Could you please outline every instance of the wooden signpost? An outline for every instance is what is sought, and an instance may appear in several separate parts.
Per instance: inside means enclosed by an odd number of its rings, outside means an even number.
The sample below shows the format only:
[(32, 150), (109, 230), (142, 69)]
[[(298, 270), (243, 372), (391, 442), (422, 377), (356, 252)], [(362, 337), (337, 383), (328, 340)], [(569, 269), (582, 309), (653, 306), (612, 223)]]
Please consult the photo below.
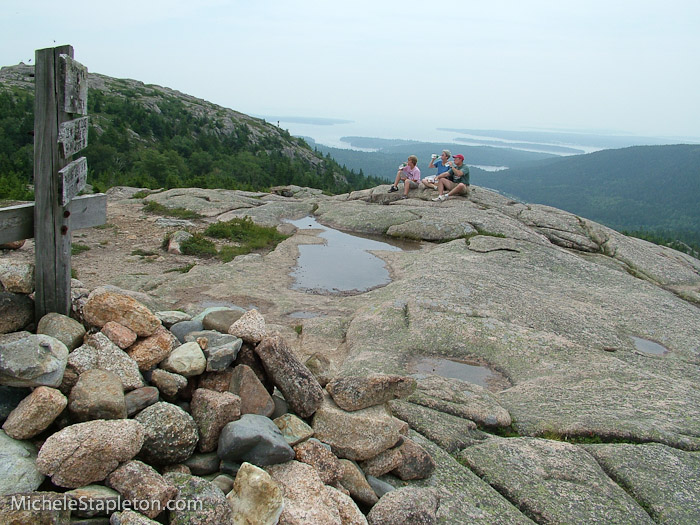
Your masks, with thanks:
[(73, 161), (72, 156), (87, 147), (88, 127), (87, 106), (88, 79), (87, 68), (74, 60), (72, 45), (36, 50), (35, 58), (34, 186), (36, 203), (0, 209), (0, 243), (35, 237), (35, 312), (37, 321), (47, 313), (54, 312), (69, 315), (71, 306), (70, 288), (71, 270), (71, 230), (104, 224), (106, 220), (106, 195), (100, 194), (76, 197), (87, 183), (87, 162), (84, 156)]

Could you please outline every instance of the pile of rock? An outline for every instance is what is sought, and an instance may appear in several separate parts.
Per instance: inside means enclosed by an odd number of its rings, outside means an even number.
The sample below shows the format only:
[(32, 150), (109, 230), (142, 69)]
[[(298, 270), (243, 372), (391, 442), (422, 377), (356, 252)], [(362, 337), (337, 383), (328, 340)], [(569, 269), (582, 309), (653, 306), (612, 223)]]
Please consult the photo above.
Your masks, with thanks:
[(128, 293), (105, 286), (74, 300), (75, 318), (50, 313), (39, 321), (36, 332), (13, 332), (0, 337), (0, 420), (4, 420), (0, 449), (0, 522), (102, 523), (123, 524), (146, 523), (306, 523), (434, 523), (440, 501), (433, 490), (408, 487), (397, 489), (377, 477), (390, 472), (405, 481), (430, 476), (435, 466), (428, 452), (407, 437), (408, 425), (392, 415), (387, 402), (412, 394), (416, 381), (402, 376), (329, 377), (319, 358), (303, 365), (280, 335), (269, 332), (258, 310), (228, 309), (208, 311), (194, 318), (179, 312), (153, 312)]

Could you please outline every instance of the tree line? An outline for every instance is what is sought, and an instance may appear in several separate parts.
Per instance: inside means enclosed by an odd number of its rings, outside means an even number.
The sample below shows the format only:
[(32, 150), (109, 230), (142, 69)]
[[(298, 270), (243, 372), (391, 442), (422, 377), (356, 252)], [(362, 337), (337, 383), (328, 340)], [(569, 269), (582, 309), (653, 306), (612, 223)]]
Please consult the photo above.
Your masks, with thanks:
[[(259, 121), (252, 124), (231, 119), (222, 107), (218, 117), (212, 118), (210, 111), (197, 113), (191, 110), (177, 97), (145, 88), (139, 91), (126, 86), (115, 92), (113, 83), (109, 92), (90, 88), (88, 95), (88, 112), (90, 116), (88, 146), (83, 153), (88, 161), (88, 182), (97, 191), (105, 191), (111, 187), (122, 185), (155, 189), (160, 188), (194, 187), (267, 191), (270, 187), (289, 184), (318, 188), (330, 194), (339, 194), (375, 186), (383, 182), (379, 178), (366, 176), (340, 165), (330, 157), (313, 151), (303, 140), (292, 137), (284, 130), (270, 131), (272, 125)], [(0, 199), (31, 200), (32, 196), (34, 94), (20, 88), (0, 89)], [(144, 104), (142, 97), (150, 94), (155, 104)]]

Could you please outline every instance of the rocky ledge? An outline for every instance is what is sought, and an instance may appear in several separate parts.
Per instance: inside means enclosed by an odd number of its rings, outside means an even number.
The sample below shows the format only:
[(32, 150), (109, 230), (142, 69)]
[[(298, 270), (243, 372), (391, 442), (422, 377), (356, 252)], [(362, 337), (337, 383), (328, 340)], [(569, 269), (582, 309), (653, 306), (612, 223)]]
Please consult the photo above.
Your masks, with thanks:
[[(189, 189), (155, 193), (145, 198), (166, 206), (198, 210), (207, 222), (245, 216), (293, 235), (270, 253), (240, 256), (226, 264), (197, 264), (185, 274), (154, 274), (144, 270), (103, 276), (105, 282), (131, 291), (152, 311), (182, 311), (195, 318), (210, 305), (263, 313), (267, 332), (280, 335), (253, 345), (253, 353), (286, 347), (279, 356), (294, 355), (325, 388), (311, 420), (305, 403), (296, 402), (280, 376), (272, 399), (284, 398), (298, 418), (315, 430), (313, 438), (329, 446), (337, 459), (357, 465), (375, 490), (349, 494), (363, 513), (380, 492), (376, 479), (397, 489), (381, 496), (387, 506), (443, 523), (690, 523), (700, 522), (700, 345), (700, 261), (670, 249), (625, 236), (596, 223), (553, 208), (516, 202), (483, 188), (473, 188), (469, 197), (433, 202), (434, 192), (412, 190), (405, 200), (381, 187), (331, 198), (305, 188), (284, 187), (270, 194)], [(284, 221), (310, 215), (326, 226), (360, 234), (414, 240), (413, 246), (401, 251), (374, 251), (385, 263), (393, 280), (387, 285), (360, 294), (319, 294), (294, 288), (292, 274), (302, 245), (324, 243), (319, 231), (298, 230)], [(374, 477), (367, 455), (385, 446), (392, 452), (395, 432), (428, 454), (436, 467), (427, 478), (403, 480), (400, 466)], [(184, 412), (194, 417), (194, 380), (165, 391), (167, 374), (182, 375), (152, 355), (141, 378), (160, 391), (158, 405), (174, 394), (192, 396)], [(1, 320), (19, 327), (31, 321), (21, 315), (30, 300), (8, 292), (15, 302), (5, 309)], [(457, 373), (467, 364), (488, 370), (491, 376), (481, 387)], [(126, 199), (112, 192), (108, 214), (142, 205), (142, 200)], [(24, 273), (18, 268), (0, 273), (7, 289), (19, 289)], [(332, 438), (328, 432), (341, 428), (360, 432), (351, 439)], [(285, 497), (308, 485), (295, 482), (281, 487)], [(66, 411), (58, 407), (55, 426), (68, 428)], [(379, 392), (392, 394), (380, 404), (365, 404)], [(385, 421), (370, 433), (376, 441), (369, 445), (369, 421)], [(90, 344), (100, 346), (101, 336), (88, 329)], [(262, 467), (269, 474), (288, 469), (277, 465)], [(76, 289), (78, 310), (88, 295)], [(354, 412), (367, 414), (368, 421), (355, 421)], [(390, 465), (390, 453), (375, 453)], [(320, 413), (327, 423), (312, 427)], [(85, 362), (102, 362), (88, 352)], [(56, 370), (41, 372), (55, 381)], [(137, 335), (136, 348), (149, 336)], [(80, 255), (73, 262), (80, 276)], [(315, 406), (318, 392), (307, 398)], [(172, 233), (178, 226), (161, 227)]]

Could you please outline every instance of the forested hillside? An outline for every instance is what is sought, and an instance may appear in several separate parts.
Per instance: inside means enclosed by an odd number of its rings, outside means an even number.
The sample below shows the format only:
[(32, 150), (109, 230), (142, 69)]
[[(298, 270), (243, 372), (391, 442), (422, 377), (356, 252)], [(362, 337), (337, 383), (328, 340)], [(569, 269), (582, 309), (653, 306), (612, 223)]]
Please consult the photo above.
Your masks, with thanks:
[[(401, 140), (393, 140), (365, 137), (346, 137), (348, 144), (354, 147), (377, 150), (371, 152), (337, 148), (319, 145), (308, 139), (310, 143), (322, 153), (329, 154), (340, 164), (357, 171), (361, 171), (366, 175), (381, 177), (387, 180), (393, 180), (399, 163), (404, 162), (408, 155), (417, 155), (418, 165), (424, 175), (433, 175), (435, 171), (428, 168), (431, 153), (440, 154), (443, 149), (448, 148), (453, 154), (462, 153), (465, 157), (465, 162), (470, 165), (493, 166), (519, 166), (538, 160), (555, 158), (553, 154), (532, 152), (503, 148), (461, 145), (456, 143), (435, 143)], [(479, 172), (479, 167), (473, 169)]]
[(475, 174), (473, 183), (499, 190), (526, 202), (545, 204), (566, 210), (609, 226), (619, 231), (634, 232), (657, 242), (662, 239), (677, 239), (697, 247), (700, 241), (700, 145), (673, 145), (669, 146), (643, 146), (601, 151), (587, 154), (536, 162), (526, 167), (519, 167), (495, 173)]
[[(88, 111), (90, 116), (89, 145), (84, 153), (88, 160), (88, 181), (99, 192), (116, 185), (156, 188), (188, 187), (263, 190), (278, 185), (292, 184), (319, 188), (333, 194), (378, 185), (380, 180), (359, 174), (312, 150), (303, 140), (290, 136), (288, 132), (266, 122), (166, 88), (89, 73)], [(0, 198), (23, 200), (32, 197), (26, 186), (31, 183), (33, 159), (33, 66), (19, 65), (0, 69)]]

